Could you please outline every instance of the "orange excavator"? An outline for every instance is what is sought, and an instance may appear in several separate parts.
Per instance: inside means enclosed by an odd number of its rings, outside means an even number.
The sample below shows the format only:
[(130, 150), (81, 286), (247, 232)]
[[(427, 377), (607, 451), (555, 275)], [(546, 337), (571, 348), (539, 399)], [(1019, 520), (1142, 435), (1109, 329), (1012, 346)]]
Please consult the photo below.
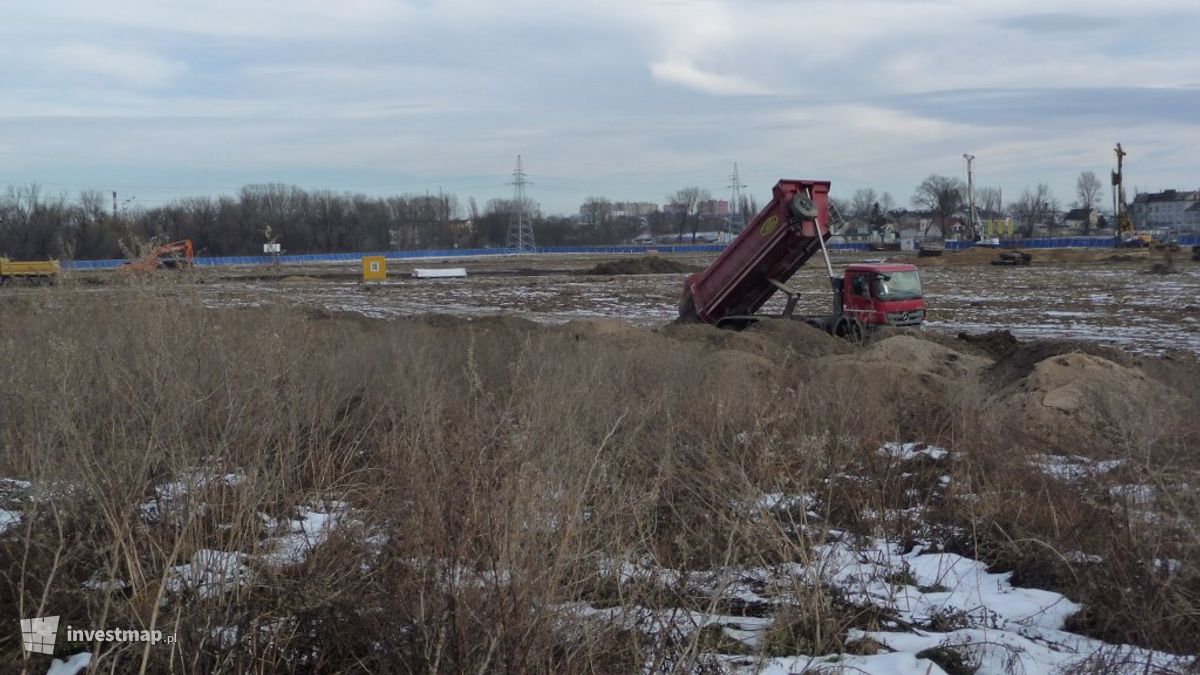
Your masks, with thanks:
[(153, 248), (139, 259), (128, 261), (121, 268), (124, 273), (148, 273), (165, 268), (177, 269), (192, 267), (194, 263), (194, 254), (193, 245), (190, 239), (164, 244)]

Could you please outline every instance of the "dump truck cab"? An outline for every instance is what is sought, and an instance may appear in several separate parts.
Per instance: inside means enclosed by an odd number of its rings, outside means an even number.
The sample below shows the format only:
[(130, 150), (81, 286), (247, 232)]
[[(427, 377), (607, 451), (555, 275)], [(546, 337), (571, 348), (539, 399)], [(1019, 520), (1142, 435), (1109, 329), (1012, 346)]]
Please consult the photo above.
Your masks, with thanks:
[(858, 263), (847, 266), (843, 276), (843, 306), (842, 313), (847, 320), (853, 320), (864, 326), (904, 326), (919, 325), (924, 321), (925, 305), (920, 274), (915, 266), (908, 264), (876, 264)]

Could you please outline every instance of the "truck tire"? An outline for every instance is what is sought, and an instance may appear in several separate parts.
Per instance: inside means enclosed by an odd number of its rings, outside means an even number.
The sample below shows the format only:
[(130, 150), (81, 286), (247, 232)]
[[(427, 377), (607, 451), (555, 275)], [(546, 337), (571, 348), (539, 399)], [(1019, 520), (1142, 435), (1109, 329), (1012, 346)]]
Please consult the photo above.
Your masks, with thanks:
[(818, 214), (818, 210), (813, 200), (803, 193), (797, 193), (793, 198), (790, 204), (790, 210), (793, 216), (807, 220), (811, 220), (816, 218)]
[(851, 319), (843, 319), (838, 322), (834, 328), (833, 334), (850, 342), (855, 343), (861, 343), (864, 339), (865, 335), (865, 331), (862, 325), (859, 321)]

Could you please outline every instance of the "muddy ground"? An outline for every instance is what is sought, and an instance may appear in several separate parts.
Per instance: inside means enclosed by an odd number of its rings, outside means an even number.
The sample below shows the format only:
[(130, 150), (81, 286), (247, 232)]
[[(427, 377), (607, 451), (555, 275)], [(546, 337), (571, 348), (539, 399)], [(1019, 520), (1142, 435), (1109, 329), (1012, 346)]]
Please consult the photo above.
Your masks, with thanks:
[[(258, 306), (275, 303), (297, 304), (332, 311), (349, 311), (375, 317), (404, 316), (434, 312), (465, 316), (510, 315), (548, 324), (583, 318), (618, 318), (644, 325), (658, 325), (674, 320), (679, 293), (688, 270), (704, 268), (714, 257), (714, 253), (646, 257), (582, 255), (480, 257), (471, 259), (392, 261), (387, 282), (363, 286), (353, 265), (339, 264), (288, 266), (280, 269), (238, 268), (198, 271), (206, 303), (212, 306)], [(1141, 352), (1161, 353), (1175, 348), (1200, 353), (1200, 264), (1179, 256), (1174, 274), (1147, 274), (1161, 256), (1143, 251), (1071, 250), (1034, 251), (1034, 263), (1027, 267), (998, 267), (989, 264), (998, 254), (989, 249), (919, 259), (907, 254), (835, 255), (834, 266), (882, 255), (917, 263), (923, 272), (929, 309), (928, 330), (951, 334), (1008, 330), (1018, 337), (1067, 338), (1103, 343)], [(812, 263), (789, 282), (802, 292), (800, 312), (817, 314), (828, 311), (831, 298), (822, 264)], [(416, 280), (406, 277), (413, 267), (466, 266), (469, 275), (466, 279)], [(81, 286), (99, 291), (121, 286), (115, 274), (76, 278)], [(776, 297), (765, 310), (779, 311), (783, 299)]]

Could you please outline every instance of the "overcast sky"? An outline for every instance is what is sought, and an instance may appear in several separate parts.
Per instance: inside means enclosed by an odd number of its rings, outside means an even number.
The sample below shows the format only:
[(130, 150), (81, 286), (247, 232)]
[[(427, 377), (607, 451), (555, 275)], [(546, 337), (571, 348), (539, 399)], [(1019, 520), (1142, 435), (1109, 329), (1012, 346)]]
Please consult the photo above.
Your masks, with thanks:
[(1131, 187), (1200, 189), (1200, 6), (1195, 1), (867, 0), (474, 0), (400, 2), (389, 0), (12, 0), (0, 28), (0, 184), (39, 182), (50, 192), (111, 188), (148, 206), (183, 195), (232, 192), (245, 183), (274, 182), (383, 194), (444, 190), (480, 201), (512, 194), (507, 182), (519, 152), (533, 183), (528, 193), (550, 212), (573, 212), (588, 195), (660, 202), (677, 188), (696, 184), (724, 197), (735, 161), (750, 192), (764, 202), (779, 177), (830, 179), (841, 197), (863, 186), (889, 191), (906, 206), (917, 182), (931, 173), (965, 176), (964, 152), (975, 153), (977, 183), (1002, 187), (1006, 201), (1037, 181), (1047, 181), (1066, 206), (1079, 171), (1093, 170), (1106, 182), (1117, 140), (1125, 146)]

